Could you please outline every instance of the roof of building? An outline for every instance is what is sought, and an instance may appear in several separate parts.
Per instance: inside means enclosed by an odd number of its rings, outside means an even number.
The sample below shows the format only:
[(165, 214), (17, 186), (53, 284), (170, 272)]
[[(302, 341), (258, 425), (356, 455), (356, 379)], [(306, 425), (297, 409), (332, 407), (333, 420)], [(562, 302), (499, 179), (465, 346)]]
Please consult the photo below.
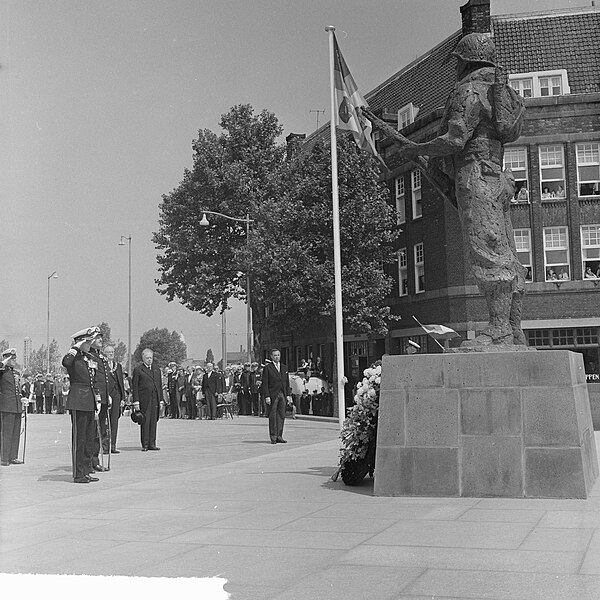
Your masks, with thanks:
[[(498, 61), (511, 73), (525, 73), (566, 68), (571, 94), (587, 93), (600, 91), (600, 10), (596, 7), (589, 7), (530, 13), (491, 16), (491, 20)], [(455, 64), (450, 55), (462, 36), (462, 31), (457, 31), (426, 53), (396, 73), (364, 96), (373, 111), (381, 109), (393, 113), (410, 103), (419, 108), (417, 117), (422, 118), (437, 109), (442, 108), (455, 83)], [(307, 137), (308, 146), (323, 135), (329, 128), (328, 123)]]

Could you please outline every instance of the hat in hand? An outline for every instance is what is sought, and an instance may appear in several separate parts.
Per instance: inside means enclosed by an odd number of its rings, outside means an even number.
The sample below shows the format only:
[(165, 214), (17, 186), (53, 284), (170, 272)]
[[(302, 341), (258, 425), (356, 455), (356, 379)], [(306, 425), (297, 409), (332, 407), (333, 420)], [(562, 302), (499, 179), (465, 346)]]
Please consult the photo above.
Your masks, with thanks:
[(145, 418), (144, 414), (138, 409), (134, 410), (132, 410), (131, 415), (131, 420), (135, 423), (141, 425), (143, 425)]

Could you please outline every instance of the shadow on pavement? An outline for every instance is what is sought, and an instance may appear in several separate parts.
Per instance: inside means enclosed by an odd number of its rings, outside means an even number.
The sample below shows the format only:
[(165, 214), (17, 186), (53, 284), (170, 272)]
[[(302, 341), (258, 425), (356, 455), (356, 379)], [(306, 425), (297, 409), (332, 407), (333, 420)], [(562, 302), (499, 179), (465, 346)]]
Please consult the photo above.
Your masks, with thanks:
[(73, 478), (72, 474), (66, 474), (64, 475), (46, 475), (42, 476), (37, 479), (39, 481), (59, 481), (72, 482)]
[(355, 486), (348, 486), (342, 481), (341, 477), (335, 482), (330, 479), (323, 483), (322, 487), (332, 490), (343, 490), (351, 493), (369, 496), (373, 496), (374, 492), (374, 478), (367, 477), (359, 484)]

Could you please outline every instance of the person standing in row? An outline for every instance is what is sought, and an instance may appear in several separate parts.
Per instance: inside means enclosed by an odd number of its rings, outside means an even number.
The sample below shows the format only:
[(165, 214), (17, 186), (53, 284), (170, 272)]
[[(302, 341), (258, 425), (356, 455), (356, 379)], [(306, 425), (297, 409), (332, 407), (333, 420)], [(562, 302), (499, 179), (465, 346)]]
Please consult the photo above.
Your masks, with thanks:
[(162, 394), (162, 381), (160, 369), (154, 361), (154, 354), (151, 349), (147, 348), (142, 351), (142, 364), (135, 367), (132, 376), (132, 389), (134, 410), (140, 410), (144, 416), (144, 421), (140, 428), (142, 451), (156, 451), (161, 449), (156, 444), (157, 422), (159, 418), (159, 407)]
[(116, 454), (120, 453), (116, 446), (118, 427), (121, 410), (125, 397), (125, 388), (123, 374), (122, 365), (114, 360), (115, 350), (113, 346), (106, 346), (103, 351), (108, 367), (107, 376), (108, 374), (108, 383), (109, 395), (112, 401), (109, 411), (110, 429), (110, 437), (111, 453)]
[(92, 466), (95, 471), (101, 472), (108, 471), (109, 467), (101, 464), (100, 453), (107, 454), (109, 450), (108, 446), (109, 442), (108, 437), (108, 416), (111, 404), (109, 393), (108, 374), (108, 365), (105, 356), (101, 353), (102, 343), (102, 336), (101, 334), (93, 338), (89, 352), (91, 356), (96, 363), (95, 382), (95, 389), (99, 395), (99, 405), (98, 422), (99, 426), (96, 431), (92, 461)]
[(270, 406), (269, 421), (269, 433), (271, 444), (282, 443), (288, 443), (282, 438), (285, 418), (286, 403), (292, 403), (291, 390), (288, 374), (287, 367), (280, 362), (281, 353), (278, 348), (271, 351), (271, 358), (272, 362), (268, 362), (264, 368), (262, 378), (262, 391), (267, 405)]
[(91, 327), (73, 334), (74, 344), (67, 354), (63, 357), (62, 364), (67, 370), (70, 380), (70, 388), (67, 398), (66, 407), (70, 412), (72, 427), (72, 455), (73, 477), (75, 483), (88, 483), (99, 479), (90, 475), (93, 471), (92, 462), (94, 441), (96, 437), (96, 425), (95, 418), (100, 397), (95, 385), (97, 366), (95, 358), (89, 352), (93, 340), (100, 336), (100, 331), (98, 327)]
[(15, 370), (17, 353), (16, 348), (10, 348), (2, 352), (0, 366), (0, 417), (1, 421), (0, 440), (0, 465), (5, 466), (23, 463), (17, 458), (20, 438), (21, 415), (22, 409), (18, 374)]
[(202, 391), (206, 399), (208, 418), (212, 420), (216, 419), (217, 411), (217, 395), (223, 393), (223, 379), (219, 373), (215, 372), (213, 363), (206, 363), (206, 372), (202, 379)]

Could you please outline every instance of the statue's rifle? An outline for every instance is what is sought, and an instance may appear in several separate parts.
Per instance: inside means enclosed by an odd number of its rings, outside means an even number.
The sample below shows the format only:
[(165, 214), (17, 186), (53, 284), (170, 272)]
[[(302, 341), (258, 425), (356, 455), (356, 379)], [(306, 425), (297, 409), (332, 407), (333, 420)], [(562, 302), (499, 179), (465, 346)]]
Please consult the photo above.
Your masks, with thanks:
[[(416, 144), (404, 136), (389, 124), (375, 116), (370, 109), (364, 107), (360, 107), (360, 111), (379, 129), (383, 131), (387, 136), (391, 137), (403, 147), (412, 147)], [(442, 188), (438, 182), (430, 175), (428, 168), (428, 160), (421, 156), (417, 156), (407, 161), (411, 166), (419, 169), (424, 176), (435, 191), (439, 194), (441, 198), (451, 203), (456, 209), (457, 205), (456, 200), (448, 195)]]

